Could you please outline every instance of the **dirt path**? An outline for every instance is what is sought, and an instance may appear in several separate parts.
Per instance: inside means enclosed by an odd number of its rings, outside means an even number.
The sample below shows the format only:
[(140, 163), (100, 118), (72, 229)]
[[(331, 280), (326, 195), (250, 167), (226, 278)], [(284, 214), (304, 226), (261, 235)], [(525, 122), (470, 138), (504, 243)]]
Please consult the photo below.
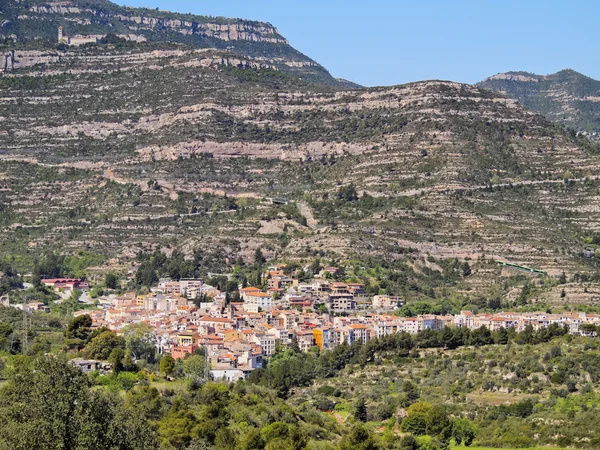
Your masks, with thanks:
[(312, 209), (309, 205), (304, 202), (298, 202), (297, 205), (299, 211), (302, 216), (306, 218), (308, 226), (313, 229), (318, 229), (319, 222), (314, 216)]

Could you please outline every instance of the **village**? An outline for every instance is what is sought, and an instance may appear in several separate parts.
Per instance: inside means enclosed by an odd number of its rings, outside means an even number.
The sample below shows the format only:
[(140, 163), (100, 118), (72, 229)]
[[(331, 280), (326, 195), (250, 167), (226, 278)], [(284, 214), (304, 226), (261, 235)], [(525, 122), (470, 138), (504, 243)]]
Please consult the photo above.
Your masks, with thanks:
[[(146, 293), (129, 292), (122, 295), (110, 294), (97, 300), (97, 309), (85, 309), (75, 312), (75, 316), (89, 314), (95, 327), (105, 327), (119, 334), (128, 325), (145, 323), (153, 329), (157, 354), (170, 354), (175, 360), (194, 354), (200, 349), (207, 352), (211, 378), (232, 381), (248, 378), (252, 371), (263, 366), (263, 362), (278, 350), (294, 346), (305, 352), (312, 350), (332, 350), (342, 344), (365, 343), (373, 339), (404, 332), (414, 335), (425, 330), (441, 330), (447, 327), (465, 327), (472, 330), (485, 327), (492, 331), (513, 329), (520, 333), (530, 325), (535, 331), (555, 324), (569, 328), (570, 334), (584, 334), (595, 333), (586, 325), (600, 326), (600, 315), (581, 312), (567, 312), (556, 314), (541, 312), (520, 313), (506, 312), (473, 314), (470, 310), (447, 316), (428, 314), (415, 317), (401, 317), (396, 310), (405, 304), (402, 298), (383, 295), (366, 296), (363, 284), (333, 281), (331, 275), (337, 271), (337, 267), (324, 267), (318, 277), (309, 282), (302, 282), (284, 273), (282, 264), (269, 267), (264, 274), (266, 290), (250, 286), (239, 288), (239, 301), (229, 301), (225, 293), (199, 279), (172, 280), (164, 277)], [(90, 287), (86, 281), (75, 279), (44, 279), (41, 283), (64, 296), (76, 289), (84, 290)], [(43, 304), (32, 303), (26, 307), (31, 310), (46, 311)]]

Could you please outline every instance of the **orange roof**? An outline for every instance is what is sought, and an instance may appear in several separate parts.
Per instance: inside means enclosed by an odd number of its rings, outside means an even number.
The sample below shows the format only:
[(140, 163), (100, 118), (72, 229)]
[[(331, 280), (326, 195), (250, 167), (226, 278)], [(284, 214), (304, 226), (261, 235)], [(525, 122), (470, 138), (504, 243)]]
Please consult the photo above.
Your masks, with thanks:
[(208, 322), (206, 321), (214, 322), (227, 323), (231, 323), (234, 322), (229, 319), (225, 318), (220, 318), (205, 316), (201, 318), (200, 321), (203, 321)]
[(271, 297), (271, 295), (267, 293), (261, 292), (254, 292), (250, 294), (250, 296), (255, 297), (263, 297), (261, 298)]
[(239, 292), (252, 292), (259, 291), (261, 290), (255, 287), (247, 287), (239, 290), (241, 291)]

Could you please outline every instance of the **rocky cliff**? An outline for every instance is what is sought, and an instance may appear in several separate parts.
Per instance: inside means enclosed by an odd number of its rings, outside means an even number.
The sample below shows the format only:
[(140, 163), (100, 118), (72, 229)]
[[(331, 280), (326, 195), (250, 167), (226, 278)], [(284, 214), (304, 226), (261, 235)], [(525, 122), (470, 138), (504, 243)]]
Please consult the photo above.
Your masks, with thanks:
[(77, 2), (61, 1), (37, 5), (33, 5), (26, 13), (19, 16), (20, 20), (42, 21), (62, 16), (64, 20), (84, 25), (109, 23), (117, 21), (132, 32), (153, 32), (157, 30), (177, 33), (188, 36), (195, 35), (205, 38), (213, 38), (229, 42), (238, 41), (266, 42), (276, 44), (288, 44), (287, 40), (280, 35), (277, 29), (269, 24), (249, 21), (225, 21), (207, 17), (190, 16), (186, 19), (177, 18), (167, 12), (155, 16), (144, 15), (144, 10), (129, 8), (104, 8), (99, 5), (95, 7), (79, 7)]
[(58, 28), (63, 27), (65, 37), (73, 42), (84, 43), (97, 40), (108, 34), (114, 34), (128, 41), (153, 43), (166, 42), (202, 48), (225, 50), (239, 57), (259, 60), (278, 69), (313, 81), (335, 86), (351, 86), (348, 82), (335, 80), (325, 68), (293, 48), (274, 26), (268, 23), (246, 20), (209, 17), (138, 8), (122, 7), (105, 0), (78, 0), (54, 2), (5, 0), (0, 7), (0, 44), (10, 51), (11, 43), (35, 49), (51, 50), (58, 45)]

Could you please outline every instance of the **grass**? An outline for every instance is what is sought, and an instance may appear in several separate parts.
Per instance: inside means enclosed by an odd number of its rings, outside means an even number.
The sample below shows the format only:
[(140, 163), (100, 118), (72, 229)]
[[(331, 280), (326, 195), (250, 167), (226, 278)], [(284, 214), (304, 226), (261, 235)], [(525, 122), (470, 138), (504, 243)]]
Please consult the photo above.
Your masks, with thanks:
[(157, 380), (150, 383), (152, 387), (154, 387), (162, 392), (169, 390), (171, 390), (177, 393), (184, 393), (187, 389), (187, 383), (184, 381), (177, 381), (173, 382), (162, 380)]
[(467, 398), (476, 403), (480, 405), (493, 405), (510, 404), (519, 402), (525, 399), (529, 399), (535, 396), (529, 395), (517, 394), (513, 393), (495, 392), (475, 392), (467, 394)]
[[(474, 446), (466, 447), (462, 445), (458, 446), (454, 445), (449, 446), (452, 450), (457, 449), (483, 450), (501, 450), (498, 448), (484, 447), (480, 447)], [(532, 448), (522, 449), (518, 449), (519, 450), (564, 450), (557, 447), (530, 447)], [(517, 450), (517, 449), (509, 448), (504, 448), (503, 446), (502, 450)]]

